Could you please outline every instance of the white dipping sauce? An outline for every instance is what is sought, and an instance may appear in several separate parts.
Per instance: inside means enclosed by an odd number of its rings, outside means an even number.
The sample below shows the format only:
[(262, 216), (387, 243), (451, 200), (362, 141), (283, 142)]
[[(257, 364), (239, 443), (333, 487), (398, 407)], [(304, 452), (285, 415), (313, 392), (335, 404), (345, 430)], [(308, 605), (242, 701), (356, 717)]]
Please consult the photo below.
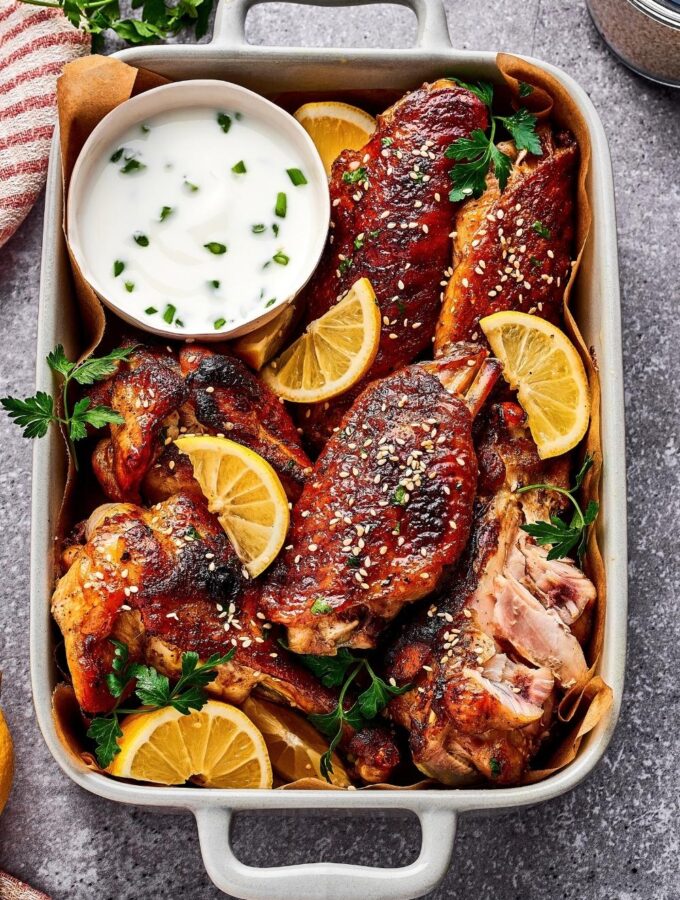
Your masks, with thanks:
[(301, 286), (315, 240), (318, 216), (313, 209), (315, 194), (310, 183), (296, 183), (310, 178), (294, 147), (271, 124), (235, 110), (198, 108), (167, 111), (129, 129), (95, 164), (79, 217), (82, 250), (95, 284), (121, 310), (156, 327), (176, 329), (179, 334), (229, 331), (292, 295)]

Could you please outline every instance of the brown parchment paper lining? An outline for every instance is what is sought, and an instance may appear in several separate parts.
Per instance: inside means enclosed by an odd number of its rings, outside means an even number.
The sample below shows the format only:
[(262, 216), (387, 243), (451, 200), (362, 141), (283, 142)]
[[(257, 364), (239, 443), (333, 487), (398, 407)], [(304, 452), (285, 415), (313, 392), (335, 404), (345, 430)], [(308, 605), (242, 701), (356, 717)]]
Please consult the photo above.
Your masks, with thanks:
[[(583, 487), (585, 501), (599, 500), (601, 464), (600, 413), (600, 392), (597, 368), (568, 306), (574, 280), (579, 268), (591, 221), (591, 212), (585, 185), (590, 159), (590, 146), (587, 126), (577, 106), (561, 83), (551, 75), (521, 59), (507, 54), (499, 54), (496, 60), (506, 86), (499, 91), (509, 103), (526, 105), (541, 121), (550, 118), (555, 126), (570, 129), (578, 141), (580, 158), (577, 186), (576, 259), (564, 298), (564, 312), (566, 329), (579, 350), (588, 374), (592, 400), (590, 425), (580, 453), (590, 452), (595, 460)], [(95, 55), (69, 63), (58, 82), (57, 93), (64, 190), (66, 196), (73, 167), (82, 147), (92, 130), (107, 113), (132, 96), (164, 83), (168, 80), (144, 69), (137, 69), (115, 59)], [(560, 737), (542, 757), (539, 768), (527, 773), (526, 784), (541, 780), (574, 760), (585, 735), (609, 713), (613, 699), (611, 690), (596, 673), (603, 640), (606, 602), (606, 579), (595, 528), (591, 528), (585, 569), (596, 586), (598, 598), (592, 622), (592, 633), (586, 651), (590, 668), (586, 680), (569, 691), (559, 704)], [(58, 735), (70, 752), (93, 769), (98, 769), (92, 754), (84, 750), (82, 742), (83, 720), (70, 685), (61, 684), (54, 690), (53, 707)], [(101, 303), (83, 277), (70, 253), (74, 287), (82, 321), (84, 358), (104, 340), (107, 322)], [(57, 528), (57, 539), (62, 539), (72, 525), (72, 501), (75, 485), (75, 471), (71, 461)], [(343, 790), (315, 778), (303, 778), (280, 789)], [(406, 790), (444, 787), (429, 780), (422, 780), (407, 787), (383, 784), (361, 789)], [(533, 89), (526, 97), (519, 98), (520, 82)]]

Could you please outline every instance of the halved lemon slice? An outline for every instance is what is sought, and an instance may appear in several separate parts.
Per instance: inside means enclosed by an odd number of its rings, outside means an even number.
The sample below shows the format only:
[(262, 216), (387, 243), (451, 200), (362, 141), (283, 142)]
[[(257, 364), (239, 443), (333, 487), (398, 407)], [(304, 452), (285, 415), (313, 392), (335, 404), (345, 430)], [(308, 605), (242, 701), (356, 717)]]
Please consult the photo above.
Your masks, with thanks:
[(370, 115), (359, 108), (342, 102), (327, 101), (304, 104), (293, 115), (309, 134), (318, 151), (328, 175), (330, 176), (332, 164), (344, 149), (354, 150), (361, 149), (371, 137), (376, 127), (376, 120)]
[(311, 322), (305, 333), (261, 372), (261, 377), (281, 398), (297, 403), (315, 403), (337, 396), (345, 392), (364, 376), (374, 361), (379, 346), (381, 325), (380, 313), (370, 281), (364, 277), (355, 283), (344, 298), (318, 319)]
[[(320, 757), (328, 750), (328, 743), (306, 719), (290, 710), (251, 696), (244, 703), (243, 710), (263, 735), (274, 771), (287, 782), (309, 777), (314, 777), (324, 780), (320, 768)], [(333, 784), (344, 787), (352, 784), (338, 756), (334, 753), (332, 757), (333, 772), (330, 777)]]
[(287, 497), (276, 473), (269, 463), (253, 451), (228, 439), (209, 435), (188, 435), (178, 438), (175, 442), (179, 450), (190, 457), (196, 479), (208, 501), (209, 510), (216, 514), (224, 530), (251, 577), (256, 577), (274, 560), (284, 542), (289, 524), (289, 510)]
[(511, 387), (518, 390), (518, 399), (527, 414), (530, 429), (541, 458), (549, 458), (566, 453), (578, 444), (587, 430), (590, 414), (590, 393), (583, 363), (574, 345), (560, 329), (540, 317), (516, 311), (497, 312), (480, 320), (480, 325), (494, 353), (502, 364), (504, 377)]
[(183, 784), (189, 781), (205, 787), (222, 788), (270, 788), (272, 784), (272, 770), (263, 735), (241, 710), (222, 702), (209, 700), (201, 710), (184, 715), (172, 708), (164, 708), (153, 712), (130, 715), (121, 721), (122, 738), (118, 739), (120, 750), (107, 770), (114, 776), (167, 785)]

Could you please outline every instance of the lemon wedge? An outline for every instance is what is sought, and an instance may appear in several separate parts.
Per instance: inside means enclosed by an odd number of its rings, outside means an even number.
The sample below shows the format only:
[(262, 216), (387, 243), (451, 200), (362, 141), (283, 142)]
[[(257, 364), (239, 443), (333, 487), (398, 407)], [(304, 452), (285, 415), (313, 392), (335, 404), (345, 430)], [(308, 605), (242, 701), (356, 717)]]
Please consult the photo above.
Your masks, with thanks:
[(0, 709), (0, 814), (7, 803), (13, 782), (14, 764), (13, 742), (11, 735), (2, 711)]
[[(273, 768), (279, 777), (288, 782), (308, 777), (314, 777), (324, 780), (320, 767), (320, 758), (328, 749), (328, 743), (306, 719), (290, 710), (251, 696), (244, 703), (243, 710), (263, 735)], [(337, 754), (333, 753), (332, 758), (333, 773), (329, 775), (332, 783), (338, 786), (345, 787), (352, 784)]]
[(318, 151), (329, 177), (333, 163), (343, 150), (357, 150), (362, 148), (371, 137), (376, 127), (376, 120), (360, 108), (341, 102), (328, 101), (308, 103), (300, 107), (293, 115), (309, 134)]
[(178, 785), (190, 781), (203, 787), (222, 788), (272, 788), (272, 769), (263, 736), (242, 711), (228, 704), (211, 700), (199, 711), (194, 710), (185, 715), (170, 707), (151, 712), (130, 715), (121, 721), (122, 737), (118, 739), (120, 751), (115, 757), (108, 770), (113, 776), (166, 785)]
[(590, 394), (584, 365), (575, 346), (560, 329), (540, 317), (516, 311), (506, 311), (493, 314), (480, 320), (480, 325), (494, 353), (501, 363), (505, 379), (518, 393), (518, 399), (527, 414), (529, 426), (541, 458), (550, 458), (566, 453), (577, 445), (586, 433), (590, 415)]
[(216, 514), (235, 551), (253, 578), (262, 573), (275, 558), (284, 542), (289, 524), (288, 500), (277, 474), (268, 462), (247, 447), (224, 438), (206, 435), (189, 435), (178, 438), (175, 442), (179, 450), (191, 459), (194, 475), (207, 499), (210, 511)]
[(378, 350), (381, 326), (380, 313), (370, 281), (363, 277), (355, 283), (342, 300), (325, 313), (322, 317), (311, 322), (304, 334), (261, 372), (261, 378), (281, 397), (295, 403), (316, 403), (339, 395), (347, 391), (363, 377), (372, 365)]

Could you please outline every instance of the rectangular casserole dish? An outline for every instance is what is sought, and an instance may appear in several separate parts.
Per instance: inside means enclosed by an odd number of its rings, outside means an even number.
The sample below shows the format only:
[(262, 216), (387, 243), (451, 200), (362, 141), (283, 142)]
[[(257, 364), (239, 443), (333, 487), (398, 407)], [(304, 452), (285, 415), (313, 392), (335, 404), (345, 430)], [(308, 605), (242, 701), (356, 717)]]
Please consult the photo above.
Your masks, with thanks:
[[(53, 584), (52, 548), (56, 521), (66, 476), (65, 448), (56, 429), (34, 447), (31, 559), (31, 678), (38, 721), (49, 748), (62, 769), (81, 787), (109, 799), (140, 806), (189, 811), (196, 816), (205, 868), (218, 888), (236, 897), (269, 900), (324, 898), (351, 900), (414, 898), (431, 891), (446, 874), (452, 851), (457, 815), (467, 811), (493, 811), (534, 804), (566, 793), (590, 773), (606, 749), (616, 723), (622, 695), (625, 656), (627, 583), (623, 383), (615, 212), (609, 151), (600, 119), (582, 88), (572, 78), (549, 64), (530, 59), (561, 81), (570, 93), (588, 125), (593, 156), (586, 184), (594, 219), (572, 298), (572, 310), (599, 366), (602, 394), (601, 426), (604, 467), (598, 537), (605, 564), (608, 599), (604, 644), (598, 672), (613, 690), (613, 708), (585, 738), (573, 763), (540, 783), (505, 789), (482, 788), (414, 791), (239, 791), (151, 787), (120, 782), (91, 771), (66, 750), (56, 732), (51, 710), (51, 693), (60, 676), (53, 662), (55, 637), (49, 610)], [(419, 19), (416, 46), (403, 50), (296, 49), (247, 45), (244, 29), (247, 12), (259, 0), (221, 0), (211, 44), (140, 47), (123, 51), (117, 56), (132, 65), (146, 67), (172, 79), (216, 77), (234, 81), (263, 94), (286, 91), (327, 92), (381, 88), (404, 90), (447, 73), (468, 80), (499, 81), (494, 53), (452, 50), (441, 0), (401, 0)], [(422, 834), (421, 853), (413, 864), (397, 869), (326, 863), (267, 868), (245, 867), (230, 848), (229, 829), (232, 812), (251, 809), (264, 810), (408, 810), (419, 816)], [(37, 388), (52, 392), (51, 376), (43, 360), (56, 343), (63, 343), (68, 354), (77, 356), (82, 346), (62, 227), (63, 194), (58, 136), (54, 136), (47, 187), (38, 333)], [(371, 0), (323, 0), (323, 5), (338, 6)]]

